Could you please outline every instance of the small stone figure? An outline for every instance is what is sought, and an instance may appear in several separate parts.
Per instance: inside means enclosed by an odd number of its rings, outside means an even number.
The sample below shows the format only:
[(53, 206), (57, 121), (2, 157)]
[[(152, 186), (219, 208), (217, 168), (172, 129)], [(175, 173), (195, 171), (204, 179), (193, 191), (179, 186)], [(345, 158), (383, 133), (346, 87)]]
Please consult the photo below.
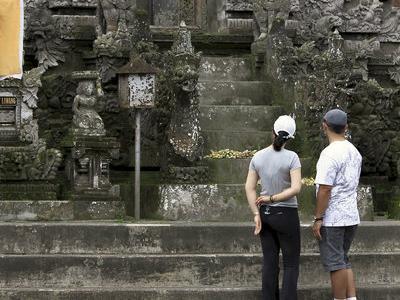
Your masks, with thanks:
[(253, 8), (255, 23), (255, 30), (256, 40), (263, 40), (267, 37), (268, 31), (268, 18), (270, 13), (265, 5), (267, 1), (261, 0), (254, 0), (253, 4)]
[(285, 0), (281, 1), (269, 0), (253, 0), (253, 9), (255, 21), (255, 31), (256, 41), (260, 41), (265, 40), (267, 36), (272, 27), (273, 23), (275, 19), (281, 19), (286, 21), (289, 17), (289, 14), (297, 12), (301, 9), (300, 8), (299, 0)]
[(98, 35), (111, 32), (117, 32), (123, 28), (130, 27), (132, 22), (135, 20), (134, 15), (134, 11), (136, 7), (136, 0), (99, 0), (99, 12), (103, 14), (99, 16), (100, 26), (102, 27), (98, 29)]
[(75, 132), (82, 135), (97, 136), (105, 135), (104, 125), (103, 121), (95, 109), (97, 101), (97, 96), (93, 93), (95, 93), (95, 85), (93, 81), (83, 81), (79, 83), (77, 90), (77, 94), (74, 100), (73, 107), (74, 115), (73, 119), (74, 129)]

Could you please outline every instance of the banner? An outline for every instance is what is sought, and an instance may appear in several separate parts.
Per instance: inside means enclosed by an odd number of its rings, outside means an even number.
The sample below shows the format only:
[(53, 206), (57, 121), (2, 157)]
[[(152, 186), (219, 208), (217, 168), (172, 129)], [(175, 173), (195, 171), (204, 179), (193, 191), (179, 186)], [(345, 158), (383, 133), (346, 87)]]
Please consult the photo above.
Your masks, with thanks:
[(0, 0), (0, 80), (8, 77), (21, 78), (22, 76), (23, 51), (24, 11), (23, 0)]

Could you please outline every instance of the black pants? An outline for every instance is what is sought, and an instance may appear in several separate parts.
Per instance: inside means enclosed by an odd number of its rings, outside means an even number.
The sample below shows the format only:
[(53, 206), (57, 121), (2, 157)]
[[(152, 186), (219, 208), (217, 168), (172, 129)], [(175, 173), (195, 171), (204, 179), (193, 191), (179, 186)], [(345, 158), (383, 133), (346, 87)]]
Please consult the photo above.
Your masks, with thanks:
[[(263, 300), (297, 300), (297, 284), (299, 273), (300, 241), (300, 224), (297, 208), (261, 206), (260, 212), (262, 223), (262, 229), (260, 233), (260, 237), (262, 246), (263, 256), (262, 290)], [(282, 249), (283, 263), (283, 281), (281, 295), (279, 295), (279, 255), (280, 249)]]

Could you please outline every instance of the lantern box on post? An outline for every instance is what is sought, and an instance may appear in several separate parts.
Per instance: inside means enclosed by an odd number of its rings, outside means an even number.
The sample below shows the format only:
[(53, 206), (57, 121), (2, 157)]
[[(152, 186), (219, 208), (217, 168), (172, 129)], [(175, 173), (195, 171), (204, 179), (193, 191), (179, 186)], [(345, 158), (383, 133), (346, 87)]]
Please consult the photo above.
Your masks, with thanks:
[(157, 70), (139, 58), (136, 58), (118, 70), (117, 74), (119, 74), (119, 90), (120, 104), (122, 108), (150, 108), (154, 106), (155, 98), (155, 79), (157, 72)]

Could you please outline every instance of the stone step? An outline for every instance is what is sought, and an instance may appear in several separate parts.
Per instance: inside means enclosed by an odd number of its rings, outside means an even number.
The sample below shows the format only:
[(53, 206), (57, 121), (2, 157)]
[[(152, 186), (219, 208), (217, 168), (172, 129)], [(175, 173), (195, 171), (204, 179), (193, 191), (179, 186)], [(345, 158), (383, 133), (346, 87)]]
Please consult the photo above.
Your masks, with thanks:
[(273, 124), (277, 117), (283, 113), (283, 109), (278, 106), (233, 106), (211, 105), (207, 106), (203, 104), (200, 108), (200, 122), (202, 130), (220, 130), (228, 132), (237, 131), (247, 132), (258, 131), (262, 131), (271, 132)]
[[(31, 223), (0, 223), (0, 254), (117, 254), (121, 255), (138, 254), (196, 254), (229, 253), (233, 254), (248, 253), (261, 253), (259, 238), (253, 235), (253, 223), (199, 223), (169, 222), (124, 224), (112, 222), (81, 222)], [(400, 252), (400, 222), (362, 222), (358, 228), (356, 236), (351, 248), (353, 253), (363, 253)], [(310, 225), (301, 225), (302, 253), (318, 253), (318, 245), (312, 235)]]
[[(241, 159), (230, 159), (206, 159), (206, 163), (209, 168), (210, 172), (210, 182), (216, 183), (233, 184), (239, 184), (245, 182), (248, 171), (251, 158)], [(314, 166), (313, 166), (310, 158), (301, 158), (302, 170), (302, 177), (309, 177), (313, 175)]]
[(272, 134), (269, 130), (268, 132), (262, 131), (250, 131), (246, 132), (242, 131), (225, 131), (230, 128), (226, 128), (226, 130), (202, 130), (202, 133), (205, 139), (205, 155), (209, 154), (213, 150), (219, 150), (228, 149), (240, 151), (249, 150), (254, 150), (261, 149), (271, 144), (272, 138)]
[(254, 79), (252, 70), (253, 66), (249, 57), (243, 56), (244, 57), (221, 56), (204, 56), (201, 61), (200, 72), (199, 80), (223, 80), (250, 81)]
[[(261, 254), (195, 254), (179, 255), (174, 255), (21, 255), (0, 255), (0, 288), (19, 287), (23, 288), (74, 287), (95, 287), (99, 286), (122, 287), (168, 287), (175, 286), (182, 287), (205, 286), (211, 287), (232, 286), (240, 287), (259, 286), (261, 278)], [(367, 253), (352, 255), (351, 260), (355, 273), (357, 285), (377, 284), (400, 285), (400, 252), (396, 253)], [(318, 254), (302, 254), (300, 261), (300, 268), (299, 285), (329, 285), (329, 274), (323, 270)]]
[(123, 201), (81, 201), (35, 200), (31, 201), (27, 200), (19, 200), (15, 201), (9, 200), (4, 201), (0, 201), (0, 221), (54, 221), (79, 220), (113, 219), (116, 219), (125, 216), (125, 206)]
[[(119, 300), (123, 299), (146, 300), (241, 300), (259, 300), (261, 296), (260, 288), (256, 287), (225, 287), (211, 288), (201, 287), (179, 288), (159, 288), (157, 287), (144, 289), (136, 288), (125, 288), (97, 287), (95, 288), (84, 288), (62, 289), (58, 288), (36, 289), (11, 289), (9, 288), (0, 290), (0, 298), (3, 300), (13, 300), (17, 299), (32, 300), (77, 300)], [(368, 300), (396, 300), (400, 298), (400, 287), (397, 285), (376, 285), (372, 286), (363, 286), (357, 287), (357, 295), (359, 299)], [(332, 300), (330, 287), (313, 286), (301, 286), (298, 290), (298, 300)]]
[(271, 105), (272, 101), (272, 94), (270, 91), (271, 87), (269, 82), (265, 81), (229, 81), (203, 80), (198, 83), (200, 102), (201, 105)]

